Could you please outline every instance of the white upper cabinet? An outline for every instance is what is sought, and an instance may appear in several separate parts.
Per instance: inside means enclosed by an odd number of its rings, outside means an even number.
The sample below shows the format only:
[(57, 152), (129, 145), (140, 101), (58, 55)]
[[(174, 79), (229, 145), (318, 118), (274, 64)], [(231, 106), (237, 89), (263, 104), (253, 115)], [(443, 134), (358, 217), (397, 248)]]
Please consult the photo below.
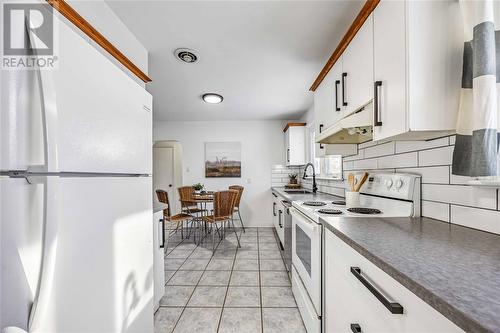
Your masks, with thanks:
[[(343, 111), (341, 91), (342, 59), (341, 57), (332, 68), (318, 87), (314, 94), (314, 109), (316, 130), (315, 128), (316, 136), (343, 118)], [(325, 155), (325, 145), (321, 144), (317, 144), (315, 151), (316, 157), (321, 157)]]
[(342, 57), (341, 94), (342, 105), (344, 108), (344, 116), (348, 115), (365, 105), (373, 99), (373, 17), (370, 15), (348, 46), (344, 52)]
[(319, 135), (321, 125), (321, 130), (325, 129), (334, 124), (334, 123), (342, 118), (343, 112), (341, 90), (342, 61), (340, 59), (332, 68), (326, 76), (319, 87), (316, 90), (314, 96), (314, 109), (316, 121), (316, 125), (318, 126), (318, 133)]
[(290, 123), (285, 127), (286, 166), (295, 166), (304, 165), (306, 162), (306, 129), (305, 124), (301, 123), (296, 124)]
[(414, 140), (430, 139), (452, 133), (456, 128), (462, 67), (463, 32), (458, 2), (452, 1), (381, 1), (373, 12), (374, 104), (374, 127), (373, 140), (379, 140), (387, 138)]
[(390, 1), (381, 1), (373, 13), (374, 29), (374, 72), (375, 84), (372, 80), (372, 85), (376, 86), (376, 92), (374, 102), (374, 140), (378, 140), (406, 132), (406, 126), (407, 128), (405, 107), (406, 103), (406, 66), (405, 23), (405, 10), (406, 4), (402, 1), (388, 2)]

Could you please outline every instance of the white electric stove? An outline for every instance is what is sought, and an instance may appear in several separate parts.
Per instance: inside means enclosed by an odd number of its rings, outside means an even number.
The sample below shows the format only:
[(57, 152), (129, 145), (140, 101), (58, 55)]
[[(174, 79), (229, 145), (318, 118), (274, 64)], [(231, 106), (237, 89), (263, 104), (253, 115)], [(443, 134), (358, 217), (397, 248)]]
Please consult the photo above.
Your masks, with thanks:
[[(409, 217), (420, 216), (420, 176), (408, 174), (388, 173), (371, 174), (360, 190), (360, 207), (346, 208), (344, 200), (294, 201), (290, 210), (292, 217), (292, 289), (308, 333), (321, 332), (321, 281), (322, 271), (321, 267), (322, 249), (322, 227), (320, 223), (320, 217), (325, 220), (350, 217), (354, 218), (383, 217)], [(362, 173), (355, 174), (355, 184), (361, 179)]]
[[(420, 216), (420, 176), (408, 174), (388, 173), (377, 173), (370, 176), (360, 190), (360, 206), (355, 208), (346, 209), (344, 200), (298, 201), (293, 201), (293, 206), (310, 219), (318, 223), (320, 217), (326, 218), (338, 216), (349, 217), (391, 217)], [(362, 172), (355, 175), (355, 184), (361, 178)]]

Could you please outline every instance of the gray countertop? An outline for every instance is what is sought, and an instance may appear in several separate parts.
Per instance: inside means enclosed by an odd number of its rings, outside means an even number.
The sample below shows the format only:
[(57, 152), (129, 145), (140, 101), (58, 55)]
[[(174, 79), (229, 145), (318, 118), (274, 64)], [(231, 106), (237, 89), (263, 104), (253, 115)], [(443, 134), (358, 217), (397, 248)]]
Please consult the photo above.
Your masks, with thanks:
[(328, 221), (322, 219), (323, 225), (361, 254), (395, 279), (408, 289), (467, 332), (500, 332), (500, 236), (426, 218), (351, 218), (339, 217)]
[[(500, 236), (428, 218), (381, 218), (371, 217), (367, 218), (337, 217), (328, 221), (320, 219), (324, 226), (373, 263), (461, 328), (468, 332), (500, 332)], [(321, 193), (315, 194), (286, 194), (283, 187), (274, 187), (273, 191), (288, 200), (335, 200), (341, 197)]]

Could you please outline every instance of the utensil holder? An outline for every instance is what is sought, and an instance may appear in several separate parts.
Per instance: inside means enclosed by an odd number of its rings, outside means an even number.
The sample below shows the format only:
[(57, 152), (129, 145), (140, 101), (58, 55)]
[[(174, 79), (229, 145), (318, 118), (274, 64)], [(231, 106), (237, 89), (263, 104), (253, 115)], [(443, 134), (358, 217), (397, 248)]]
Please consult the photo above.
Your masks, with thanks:
[(345, 192), (346, 198), (346, 208), (349, 208), (360, 207), (360, 193), (358, 192), (351, 191), (347, 191)]

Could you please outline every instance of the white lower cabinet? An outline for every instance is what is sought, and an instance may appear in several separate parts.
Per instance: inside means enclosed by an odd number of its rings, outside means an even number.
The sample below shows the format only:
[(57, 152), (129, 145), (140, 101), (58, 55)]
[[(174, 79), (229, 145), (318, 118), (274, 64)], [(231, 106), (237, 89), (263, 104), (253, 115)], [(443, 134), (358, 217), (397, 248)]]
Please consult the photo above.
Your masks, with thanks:
[(279, 202), (278, 197), (275, 193), (272, 193), (273, 197), (272, 202), (272, 211), (273, 217), (272, 215), (273, 225), (276, 230), (278, 230), (279, 226), (278, 225), (278, 207)]
[(273, 194), (273, 225), (276, 231), (282, 245), (284, 246), (284, 215), (283, 206), (281, 203), (281, 197), (275, 194), (276, 193), (271, 193)]
[[(364, 332), (368, 333), (377, 332), (420, 332), (463, 332), (461, 329), (368, 260), (328, 230), (324, 232), (324, 253), (328, 254), (324, 260), (324, 314), (323, 318), (324, 332)], [(403, 308), (403, 314), (393, 314), (351, 271), (352, 267), (359, 268), (362, 278), (377, 291), (381, 293), (382, 297), (393, 303), (399, 303)]]

